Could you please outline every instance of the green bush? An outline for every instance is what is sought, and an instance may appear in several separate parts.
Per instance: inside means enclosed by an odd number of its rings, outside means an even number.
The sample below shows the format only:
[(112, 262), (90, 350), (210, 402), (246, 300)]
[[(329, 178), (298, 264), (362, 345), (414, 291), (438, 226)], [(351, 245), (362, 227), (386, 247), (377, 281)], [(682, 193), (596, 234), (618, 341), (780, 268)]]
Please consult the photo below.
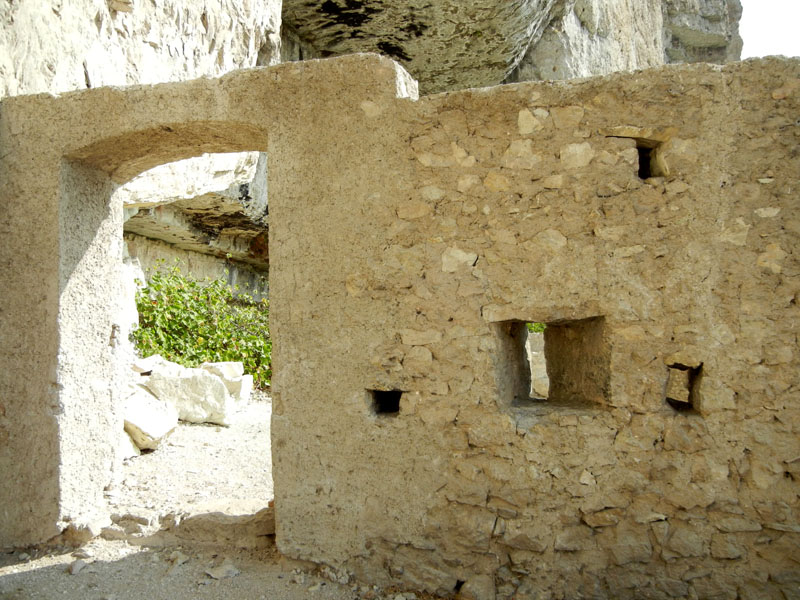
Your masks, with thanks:
[(527, 322), (526, 325), (529, 332), (536, 333), (543, 333), (546, 327), (546, 323), (534, 322)]
[(256, 386), (263, 388), (269, 384), (271, 376), (271, 343), (268, 320), (269, 309), (267, 300), (256, 301), (246, 294), (234, 296), (228, 284), (223, 279), (198, 281), (181, 273), (177, 265), (170, 269), (153, 271), (148, 284), (137, 292), (136, 302), (139, 315), (139, 327), (130, 335), (142, 356), (149, 356), (156, 353), (171, 361), (193, 368), (204, 362), (241, 361), (244, 365), (245, 372), (253, 375)]

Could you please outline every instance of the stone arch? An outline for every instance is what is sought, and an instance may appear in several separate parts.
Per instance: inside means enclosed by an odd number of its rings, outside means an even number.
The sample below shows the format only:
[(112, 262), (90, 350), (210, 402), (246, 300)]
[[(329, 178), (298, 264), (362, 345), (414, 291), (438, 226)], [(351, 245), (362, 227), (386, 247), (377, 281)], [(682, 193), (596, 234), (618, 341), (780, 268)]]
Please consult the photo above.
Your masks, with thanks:
[[(116, 264), (121, 249), (122, 209), (109, 200), (117, 185), (154, 166), (207, 152), (266, 151), (281, 166), (270, 174), (270, 190), (285, 203), (309, 200), (320, 206), (332, 206), (344, 181), (351, 181), (355, 175), (341, 164), (342, 139), (347, 140), (347, 151), (368, 155), (374, 148), (350, 142), (376, 126), (375, 116), (400, 97), (416, 97), (415, 85), (394, 62), (370, 54), (346, 58), (236, 71), (221, 78), (125, 88), (99, 88), (56, 96), (42, 95), (4, 99), (0, 113), (0, 226), (4, 239), (0, 249), (4, 293), (0, 295), (0, 469), (5, 478), (0, 490), (0, 547), (43, 543), (68, 529), (93, 534), (108, 516), (103, 494), (113, 457), (108, 434), (114, 424), (113, 399), (113, 305), (115, 276), (109, 264)], [(319, 167), (320, 158), (336, 181), (317, 175), (302, 180), (300, 174)], [(279, 276), (283, 296), (290, 297), (291, 277)], [(367, 170), (369, 161), (359, 160), (353, 164)], [(288, 244), (284, 254), (293, 258), (293, 245)]]
[(113, 196), (115, 186), (154, 166), (210, 152), (264, 151), (268, 148), (266, 131), (252, 125), (228, 121), (200, 121), (156, 126), (100, 140), (68, 154), (61, 164), (59, 212), (60, 282), (58, 317), (59, 358), (57, 368), (59, 418), (58, 423), (59, 448), (58, 483), (60, 528), (96, 530), (104, 519), (103, 487), (110, 482), (115, 460), (115, 438), (121, 427), (119, 393), (112, 382), (119, 380), (121, 362), (115, 352), (121, 340), (115, 339), (120, 330), (118, 320), (122, 283), (119, 278), (119, 266), (122, 262), (122, 206)]

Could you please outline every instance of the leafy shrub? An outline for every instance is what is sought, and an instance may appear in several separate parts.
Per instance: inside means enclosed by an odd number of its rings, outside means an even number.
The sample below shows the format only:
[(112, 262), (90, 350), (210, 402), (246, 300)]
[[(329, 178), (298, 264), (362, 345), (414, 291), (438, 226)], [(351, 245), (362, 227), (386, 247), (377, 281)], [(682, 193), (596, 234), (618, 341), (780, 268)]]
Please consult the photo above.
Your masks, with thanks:
[(526, 325), (529, 332), (536, 333), (543, 333), (546, 327), (546, 323), (534, 322), (527, 322)]
[(267, 300), (255, 301), (247, 293), (234, 297), (231, 289), (223, 279), (198, 281), (181, 273), (177, 265), (167, 270), (157, 269), (152, 273), (149, 283), (137, 292), (136, 301), (139, 317), (139, 327), (130, 335), (141, 355), (146, 357), (157, 353), (169, 360), (192, 368), (204, 362), (241, 361), (244, 365), (245, 372), (253, 375), (256, 387), (264, 387), (269, 384), (271, 376), (271, 343), (268, 320), (269, 309)]

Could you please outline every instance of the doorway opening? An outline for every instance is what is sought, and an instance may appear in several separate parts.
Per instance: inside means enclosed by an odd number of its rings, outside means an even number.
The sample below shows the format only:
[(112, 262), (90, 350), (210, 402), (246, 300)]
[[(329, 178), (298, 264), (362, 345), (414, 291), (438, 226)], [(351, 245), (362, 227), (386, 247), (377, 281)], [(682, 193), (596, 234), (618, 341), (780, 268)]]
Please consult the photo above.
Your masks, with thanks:
[(124, 216), (123, 239), (121, 343), (116, 353), (122, 363), (121, 408), (124, 431), (119, 431), (121, 458), (112, 486), (105, 492), (113, 517), (111, 536), (147, 538), (165, 534), (193, 541), (225, 541), (248, 547), (266, 545), (274, 532), (273, 491), (270, 433), (271, 411), (268, 312), (269, 284), (267, 157), (263, 152), (209, 154), (156, 166), (116, 189), (112, 202), (122, 202)]

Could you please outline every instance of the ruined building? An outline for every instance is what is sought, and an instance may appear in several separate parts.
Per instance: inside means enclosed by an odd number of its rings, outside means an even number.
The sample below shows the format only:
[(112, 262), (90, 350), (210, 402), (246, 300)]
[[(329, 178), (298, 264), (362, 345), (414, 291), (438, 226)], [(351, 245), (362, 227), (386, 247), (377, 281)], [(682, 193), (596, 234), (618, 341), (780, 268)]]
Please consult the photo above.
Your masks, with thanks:
[[(117, 187), (155, 166), (209, 152), (264, 152), (269, 206), (269, 269), (275, 373), (272, 429), (278, 549), (288, 556), (325, 564), (372, 583), (477, 598), (545, 597), (794, 598), (800, 581), (798, 357), (797, 353), (800, 138), (800, 61), (781, 59), (668, 67), (569, 82), (532, 82), (419, 96), (415, 79), (390, 58), (364, 54), (235, 71), (220, 78), (5, 98), (0, 106), (0, 221), (2, 232), (0, 427), (0, 546), (43, 543), (66, 530), (93, 533), (107, 517), (102, 491), (113, 469), (118, 325), (124, 213)], [(578, 49), (613, 37), (608, 14), (591, 2), (527, 2), (529, 40), (562, 41), (563, 58), (550, 51), (552, 73), (571, 68)], [(392, 39), (355, 32), (391, 13), (367, 2), (338, 5), (336, 27), (386, 44), (379, 49), (414, 66), (414, 48), (450, 31), (447, 20), (424, 21)], [(664, 56), (725, 58), (734, 41), (735, 3), (709, 3), (724, 8), (722, 44), (688, 47), (686, 40), (708, 39), (667, 23), (695, 23), (690, 14), (658, 9), (663, 36), (646, 37)], [(544, 323), (549, 397), (532, 400), (523, 344), (529, 322)], [(525, 63), (537, 48), (513, 41), (520, 24), (502, 12), (511, 32), (498, 33), (514, 56), (482, 85), (542, 70)], [(316, 41), (296, 23), (285, 44), (300, 52), (335, 53), (344, 36)], [(432, 66), (418, 70), (422, 88), (464, 87)], [(136, 19), (138, 3), (113, 0), (109, 19)], [(246, 56), (264, 60), (268, 39), (248, 37)], [(284, 15), (302, 10), (287, 1)]]

